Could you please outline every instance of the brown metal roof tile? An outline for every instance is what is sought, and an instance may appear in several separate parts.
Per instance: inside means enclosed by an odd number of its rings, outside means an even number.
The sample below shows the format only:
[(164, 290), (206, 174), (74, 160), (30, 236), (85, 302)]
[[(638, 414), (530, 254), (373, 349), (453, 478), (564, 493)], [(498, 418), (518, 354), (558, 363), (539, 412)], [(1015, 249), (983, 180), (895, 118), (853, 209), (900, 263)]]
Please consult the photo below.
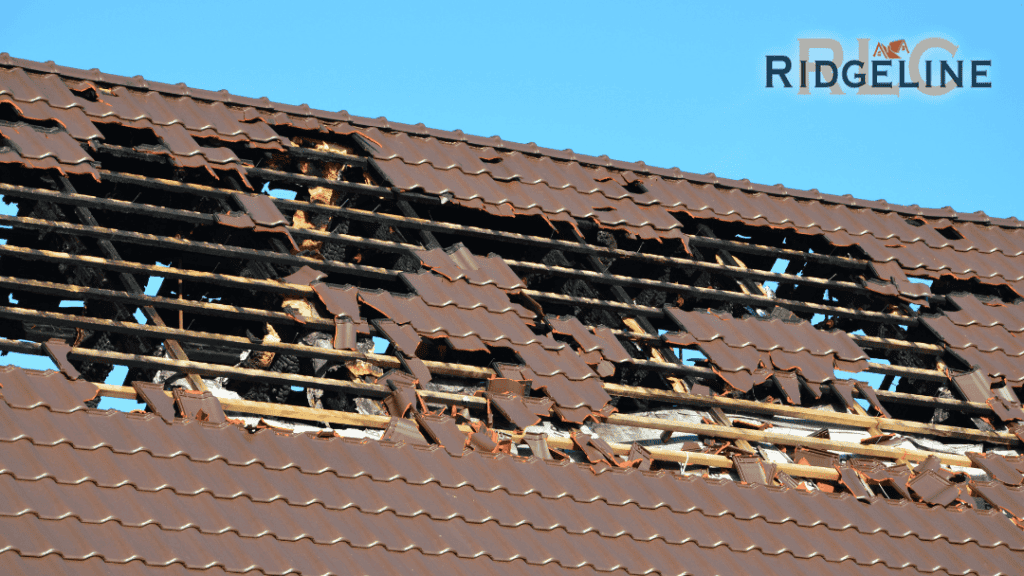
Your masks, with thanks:
[(464, 279), (471, 284), (478, 285), (492, 284), (503, 290), (512, 290), (526, 288), (522, 281), (508, 266), (500, 256), (494, 255), (486, 257), (474, 255), (467, 250), (463, 245), (457, 244), (454, 251), (450, 252), (439, 248), (430, 250), (417, 250), (416, 255), (420, 258), (423, 265), (451, 281)]
[(26, 102), (44, 101), (50, 106), (56, 108), (71, 108), (77, 106), (82, 106), (63, 82), (60, 77), (52, 74), (28, 74), (23, 68), (13, 68), (0, 71), (0, 94), (6, 94), (19, 101)]
[(488, 397), (492, 405), (510, 422), (518, 429), (525, 429), (526, 427), (535, 425), (539, 423), (541, 418), (537, 415), (525, 404), (522, 397), (514, 395), (510, 393), (496, 393), (490, 392)]
[(418, 425), (413, 421), (408, 419), (397, 417), (392, 417), (381, 438), (385, 442), (402, 442), (413, 445), (422, 446), (428, 446), (429, 442), (425, 439), (419, 429)]
[(1008, 303), (996, 300), (985, 301), (971, 294), (951, 294), (946, 297), (958, 306), (960, 310), (944, 312), (945, 316), (955, 325), (964, 327), (976, 325), (987, 327), (999, 326), (1012, 333), (1024, 332), (1024, 303)]
[(869, 383), (858, 381), (853, 381), (862, 398), (868, 401), (870, 405), (877, 413), (886, 418), (891, 418), (890, 414), (882, 404), (877, 395), (874, 388)]
[(417, 412), (413, 415), (419, 424), (433, 440), (454, 456), (462, 455), (464, 450), (469, 446), (470, 436), (460, 430), (453, 419), (445, 415), (425, 414)]
[(34, 102), (16, 102), (11, 96), (0, 96), (0, 105), (5, 104), (11, 106), (22, 119), (39, 122), (54, 121), (61, 125), (69, 135), (77, 140), (102, 139), (103, 136), (96, 127), (85, 115), (79, 107), (68, 108), (55, 108), (50, 106), (43, 100), (38, 100)]
[(811, 465), (832, 468), (839, 466), (840, 462), (838, 457), (826, 451), (801, 447), (796, 447), (792, 458), (794, 462), (799, 463), (805, 461)]
[(986, 377), (998, 380), (1003, 378), (1009, 386), (1018, 388), (1024, 384), (1024, 368), (1019, 357), (1009, 356), (1001, 352), (986, 353), (974, 348), (949, 350), (953, 355), (959, 357), (964, 363), (977, 369)]
[(947, 506), (956, 500), (960, 495), (959, 488), (932, 471), (928, 470), (918, 474), (907, 483), (908, 488), (920, 497), (923, 501), (940, 506)]
[(374, 320), (373, 323), (396, 348), (404, 354), (414, 356), (418, 347), (422, 340), (410, 324), (399, 325), (390, 320)]
[(859, 500), (870, 503), (876, 498), (869, 488), (865, 485), (857, 471), (850, 467), (840, 465), (837, 469), (840, 475), (840, 482)]
[(731, 456), (741, 481), (752, 484), (771, 485), (775, 475), (776, 465), (766, 462), (759, 457), (755, 456), (746, 456), (735, 454)]
[(131, 384), (139, 396), (152, 412), (158, 415), (165, 421), (169, 422), (173, 421), (176, 415), (175, 399), (164, 392), (164, 384), (139, 381), (133, 381)]
[(527, 397), (523, 397), (524, 406), (534, 414), (542, 417), (550, 415), (554, 402), (551, 398)]
[(1008, 401), (1001, 397), (993, 397), (986, 400), (986, 404), (990, 407), (996, 416), (1000, 420), (1004, 422), (1008, 422), (1024, 420), (1024, 412), (1018, 400)]
[(538, 458), (545, 460), (551, 460), (552, 456), (547, 444), (547, 434), (543, 433), (527, 432), (523, 438), (524, 442), (528, 445), (533, 455)]
[(999, 326), (982, 326), (977, 324), (969, 326), (956, 326), (947, 316), (922, 316), (921, 321), (950, 347), (959, 349), (974, 348), (982, 352), (994, 352), (998, 351), (1009, 356), (1019, 356), (1024, 355), (1024, 336), (1019, 337)]
[(44, 352), (67, 378), (71, 380), (78, 380), (81, 376), (78, 370), (68, 359), (68, 355), (71, 350), (71, 346), (64, 341), (56, 338), (53, 338), (41, 344)]
[(85, 402), (92, 400), (98, 395), (98, 389), (92, 383), (82, 380), (70, 380), (60, 372), (48, 371), (42, 372), (5, 366), (0, 368), (0, 393), (10, 406), (20, 409), (30, 409), (38, 407), (45, 407), (54, 412), (71, 412), (85, 409)]
[(282, 281), (292, 284), (311, 285), (321, 281), (328, 276), (323, 272), (304, 265), (297, 271), (283, 278)]
[(171, 153), (172, 160), (185, 164), (184, 158), (189, 158), (201, 156), (210, 162), (219, 164), (240, 163), (241, 161), (230, 149), (223, 147), (214, 148), (201, 146), (196, 142), (191, 133), (180, 124), (172, 124), (168, 125), (153, 125), (154, 132)]
[(779, 350), (789, 353), (805, 351), (818, 356), (833, 354), (840, 359), (850, 362), (868, 359), (867, 354), (849, 338), (847, 334), (838, 330), (827, 331), (815, 329), (809, 322), (803, 321), (796, 323), (775, 319), (768, 320), (752, 317), (741, 319), (696, 311), (689, 312), (667, 306), (666, 311), (675, 322), (701, 342), (709, 342), (721, 338), (729, 347), (738, 348), (750, 346), (764, 352)]
[(397, 370), (390, 370), (377, 379), (377, 384), (383, 384), (394, 392), (386, 398), (384, 402), (391, 416), (403, 419), (409, 411), (419, 411), (423, 403), (416, 389), (416, 377), (410, 373)]
[(1024, 484), (1024, 466), (1018, 466), (1018, 462), (1014, 462), (1003, 456), (995, 454), (983, 454), (975, 452), (968, 452), (967, 455), (975, 465), (975, 466), (984, 470), (993, 478), (1005, 484), (1015, 486)]
[[(532, 388), (532, 381), (500, 377), (492, 377), (486, 381), (486, 391), (492, 394), (503, 394), (508, 393), (521, 397), (527, 395)], [(510, 365), (502, 365), (506, 371)]]
[(233, 198), (240, 205), (256, 224), (268, 227), (292, 224), (279, 210), (271, 197), (267, 195), (257, 194), (233, 194)]
[(0, 135), (11, 143), (21, 157), (29, 161), (38, 161), (48, 158), (53, 158), (62, 165), (71, 166), (94, 161), (91, 157), (67, 132), (59, 131), (46, 131), (26, 125), (15, 126), (9, 125), (0, 125)]
[(175, 387), (172, 392), (179, 412), (183, 418), (206, 422), (213, 424), (220, 424), (226, 421), (223, 409), (218, 399), (210, 391), (198, 392)]
[(1018, 520), (1024, 520), (1024, 488), (1018, 487), (1010, 487), (1000, 482), (975, 482), (970, 483), (972, 490), (994, 507), (1005, 512)]
[(777, 370), (773, 372), (772, 376), (782, 394), (784, 399), (790, 403), (796, 404), (800, 404), (801, 394), (801, 386), (796, 372), (792, 372)]
[(450, 281), (439, 275), (427, 272), (417, 274), (403, 273), (399, 276), (411, 288), (430, 306), (441, 307), (452, 305), (465, 309), (484, 307), (490, 312), (501, 313), (511, 311), (524, 319), (533, 319), (536, 315), (522, 306), (511, 302), (505, 292), (493, 284), (475, 285), (457, 281)]
[(435, 307), (427, 305), (420, 296), (396, 296), (388, 292), (363, 290), (358, 294), (361, 301), (398, 324), (410, 324), (420, 336), (428, 338), (449, 337), (455, 346), (465, 350), (486, 350), (480, 340), (495, 346), (503, 346), (516, 349), (523, 348), (531, 350), (535, 348), (555, 350), (567, 348), (565, 344), (555, 342), (551, 337), (534, 334), (513, 311), (497, 314), (481, 307), (467, 310), (455, 306)]
[(556, 333), (571, 336), (580, 346), (584, 352), (600, 351), (602, 357), (612, 362), (627, 362), (631, 357), (618, 341), (609, 328), (598, 328), (592, 333), (575, 317), (569, 316), (567, 317), (549, 317), (548, 320)]

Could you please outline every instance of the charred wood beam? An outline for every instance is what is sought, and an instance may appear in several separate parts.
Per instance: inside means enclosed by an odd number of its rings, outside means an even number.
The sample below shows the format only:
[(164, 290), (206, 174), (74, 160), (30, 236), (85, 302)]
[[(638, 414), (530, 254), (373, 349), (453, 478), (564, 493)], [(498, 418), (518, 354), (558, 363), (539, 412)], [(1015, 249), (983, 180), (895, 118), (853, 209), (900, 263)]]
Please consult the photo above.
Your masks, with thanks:
[[(173, 339), (165, 339), (164, 344), (169, 355), (175, 359), (185, 361), (190, 359), (177, 341)], [(143, 294), (144, 290), (132, 275), (126, 272), (121, 272), (119, 276), (127, 291), (134, 294)], [(78, 206), (74, 210), (82, 223), (95, 228), (98, 223), (88, 207)], [(154, 307), (142, 305), (141, 310), (149, 322), (158, 327), (165, 327), (165, 323)], [(99, 239), (98, 243), (101, 250), (109, 259), (116, 261), (122, 260), (117, 250), (108, 239)], [(185, 379), (194, 390), (205, 391), (207, 388), (202, 378), (198, 375), (188, 374)], [(60, 180), (68, 193), (75, 193), (74, 189), (65, 176)]]

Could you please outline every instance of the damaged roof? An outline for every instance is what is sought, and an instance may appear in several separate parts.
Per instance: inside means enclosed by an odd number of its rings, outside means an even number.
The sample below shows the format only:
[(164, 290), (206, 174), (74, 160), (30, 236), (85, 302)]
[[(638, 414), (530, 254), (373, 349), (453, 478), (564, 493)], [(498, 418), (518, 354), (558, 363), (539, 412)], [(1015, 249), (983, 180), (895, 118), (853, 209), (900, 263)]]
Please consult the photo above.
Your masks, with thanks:
[[(0, 565), (6, 573), (128, 574), (156, 568), (173, 573), (333, 574), (359, 572), (706, 574), (1013, 574), (1024, 550), (1024, 414), (1020, 402), (1024, 373), (1024, 236), (1020, 221), (768, 186), (395, 123), (22, 60), (0, 54), (0, 193), (17, 213), (0, 216), (1, 351), (48, 356), (59, 371), (0, 370)], [(95, 409), (101, 397), (137, 399), (146, 409), (130, 413)]]

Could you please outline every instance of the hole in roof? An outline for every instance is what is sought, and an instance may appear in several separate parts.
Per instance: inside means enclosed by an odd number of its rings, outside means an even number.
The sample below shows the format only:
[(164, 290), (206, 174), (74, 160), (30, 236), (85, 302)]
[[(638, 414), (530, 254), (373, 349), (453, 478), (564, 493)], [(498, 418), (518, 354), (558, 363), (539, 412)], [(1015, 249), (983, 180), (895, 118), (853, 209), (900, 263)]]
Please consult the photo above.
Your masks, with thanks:
[(777, 281), (767, 281), (763, 283), (763, 286), (773, 294), (777, 293), (779, 284)]
[(910, 282), (922, 284), (926, 285), (930, 287), (934, 281), (932, 279), (924, 278), (907, 277)]
[(786, 259), (781, 258), (777, 258), (771, 269), (771, 272), (776, 273), (784, 273), (788, 268), (790, 261)]
[(136, 320), (139, 324), (147, 324), (147, 319), (145, 315), (141, 309), (137, 308), (133, 315)]
[(647, 193), (647, 190), (643, 183), (639, 180), (635, 180), (626, 184), (624, 187), (630, 193), (639, 195)]
[(698, 350), (684, 348), (680, 349), (680, 357), (685, 363), (694, 364), (698, 362), (707, 360), (706, 356)]
[(103, 135), (106, 144), (128, 147), (147, 146), (162, 146), (163, 144), (156, 134), (154, 130), (149, 128), (136, 128), (113, 123), (97, 123), (97, 127)]
[(10, 365), (28, 369), (41, 370), (56, 370), (57, 368), (47, 355), (39, 356), (14, 352), (8, 352), (4, 351), (0, 353), (3, 358), (4, 363)]
[(84, 300), (62, 300), (59, 304), (59, 308), (78, 307), (84, 307)]
[(98, 102), (98, 96), (94, 87), (88, 84), (83, 84), (76, 87), (69, 87), (70, 91), (77, 96), (86, 100), (94, 102)]
[(0, 195), (0, 214), (13, 216), (17, 215), (18, 207), (14, 202), (8, 202), (6, 196)]
[(377, 337), (372, 337), (373, 342), (374, 346), (374, 353), (381, 354), (385, 354), (389, 346), (389, 341), (383, 338)]
[(102, 397), (97, 405), (97, 410), (104, 410), (111, 409), (122, 412), (131, 412), (137, 410), (145, 411), (147, 405), (133, 400), (107, 397)]
[(861, 379), (862, 373), (858, 373), (848, 372), (836, 369), (835, 368), (834, 373), (835, 377), (839, 379)]
[(10, 102), (0, 102), (0, 120), (16, 124), (24, 123), (32, 126), (53, 129), (63, 130), (62, 125), (55, 120), (47, 119), (31, 119), (24, 117), (14, 104)]
[(284, 189), (270, 188), (269, 183), (265, 183), (261, 191), (264, 193), (276, 198), (288, 200), (294, 200), (298, 193), (295, 191)]
[(913, 226), (918, 227), (923, 226), (926, 222), (921, 218), (906, 218), (905, 221), (909, 224)]
[[(97, 409), (105, 410), (112, 409), (124, 412), (130, 412), (134, 410), (146, 410), (146, 404), (132, 400), (107, 397), (102, 397), (97, 405)], [(123, 385), (127, 377), (129, 371), (128, 367), (119, 365), (113, 368), (104, 381), (105, 384), (112, 385)]]
[(156, 276), (151, 276), (148, 280), (146, 285), (144, 289), (144, 294), (150, 296), (156, 296), (162, 285), (164, 278)]
[(15, 305), (19, 304), (18, 300), (13, 297), (13, 294), (8, 294), (8, 302)]
[(960, 240), (964, 237), (952, 226), (947, 227), (938, 229), (938, 232), (944, 237), (951, 240)]

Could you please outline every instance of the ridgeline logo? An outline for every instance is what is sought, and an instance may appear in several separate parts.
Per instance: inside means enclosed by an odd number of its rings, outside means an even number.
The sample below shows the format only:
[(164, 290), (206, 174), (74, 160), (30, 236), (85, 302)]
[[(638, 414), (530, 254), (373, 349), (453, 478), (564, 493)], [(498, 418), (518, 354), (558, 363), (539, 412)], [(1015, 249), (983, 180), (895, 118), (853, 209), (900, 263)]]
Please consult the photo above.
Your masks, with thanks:
[[(843, 47), (838, 41), (830, 39), (799, 39), (799, 95), (811, 95), (810, 87), (829, 89), (832, 95), (844, 94), (843, 85), (861, 95), (899, 95), (901, 88), (914, 88), (927, 95), (936, 96), (947, 94), (955, 88), (991, 88), (992, 84), (987, 79), (992, 60), (971, 60), (965, 72), (964, 60), (954, 60), (959, 47), (944, 38), (932, 37), (921, 41), (911, 49), (903, 39), (886, 42), (877, 41), (872, 52), (870, 39), (858, 39), (859, 60), (844, 61)], [(789, 78), (794, 66), (789, 56), (769, 54), (766, 58), (766, 88), (777, 88), (780, 80), (785, 89), (794, 87)], [(924, 78), (921, 77), (921, 59), (926, 51), (933, 48), (944, 50), (950, 55), (950, 60), (925, 60), (924, 65)], [(832, 52), (832, 60), (809, 60), (810, 49), (826, 49)]]

